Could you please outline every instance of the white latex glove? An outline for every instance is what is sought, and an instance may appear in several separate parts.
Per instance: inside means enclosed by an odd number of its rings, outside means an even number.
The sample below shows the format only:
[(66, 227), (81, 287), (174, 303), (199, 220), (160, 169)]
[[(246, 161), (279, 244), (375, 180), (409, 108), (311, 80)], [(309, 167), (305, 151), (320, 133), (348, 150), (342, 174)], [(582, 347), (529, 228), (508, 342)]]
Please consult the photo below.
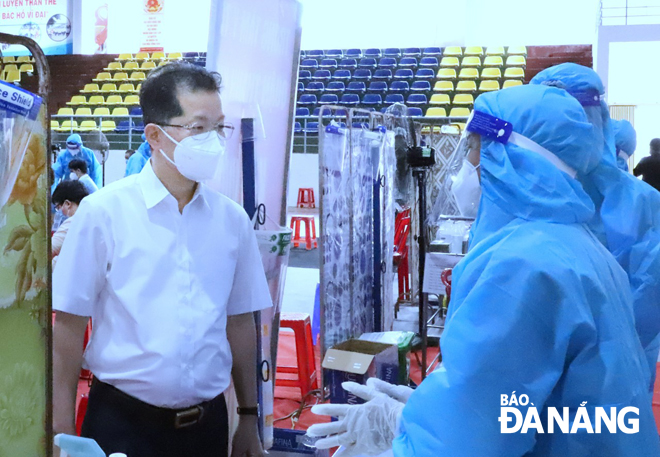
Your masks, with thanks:
[(313, 437), (326, 436), (315, 443), (317, 449), (327, 449), (338, 446), (342, 446), (334, 457), (351, 457), (359, 455), (377, 455), (391, 448), (393, 440), (397, 434), (399, 421), (404, 404), (373, 388), (352, 382), (345, 382), (341, 384), (345, 390), (365, 400), (366, 403), (358, 405), (349, 405), (327, 404), (314, 406), (311, 411), (316, 414), (333, 416), (337, 417), (338, 421), (322, 424), (313, 424), (307, 431), (307, 435)]
[(412, 388), (401, 385), (394, 385), (374, 377), (367, 379), (366, 385), (371, 388), (379, 392), (383, 393), (400, 402), (406, 404), (409, 398), (414, 391)]

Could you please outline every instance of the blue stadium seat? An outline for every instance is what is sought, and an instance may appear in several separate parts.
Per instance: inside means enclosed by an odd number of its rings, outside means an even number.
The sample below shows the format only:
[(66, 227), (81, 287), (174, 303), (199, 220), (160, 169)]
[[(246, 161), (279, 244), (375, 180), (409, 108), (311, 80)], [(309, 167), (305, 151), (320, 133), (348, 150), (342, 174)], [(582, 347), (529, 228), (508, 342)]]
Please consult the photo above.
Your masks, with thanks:
[(317, 101), (317, 99), (316, 95), (312, 94), (303, 94), (299, 97), (298, 101), (298, 105), (307, 105), (311, 106), (316, 105)]
[(326, 91), (329, 92), (343, 92), (345, 89), (345, 83), (342, 81), (331, 81), (326, 87)]
[(410, 69), (397, 69), (394, 75), (394, 79), (412, 80), (414, 76), (412, 70)]
[(353, 75), (353, 79), (356, 80), (370, 80), (372, 76), (371, 70), (358, 68), (354, 71)]
[(185, 52), (181, 54), (184, 59), (192, 60), (190, 59), (196, 59), (200, 57), (199, 54), (199, 52)]
[(306, 52), (305, 50), (301, 50), (300, 53), (300, 57), (301, 59), (305, 57), (306, 56)]
[(349, 81), (352, 77), (351, 71), (346, 69), (339, 69), (334, 72), (332, 79), (337, 80), (345, 81)]
[(325, 88), (325, 86), (323, 82), (317, 81), (311, 81), (313, 82), (309, 82), (305, 88), (305, 91), (308, 92), (316, 93), (320, 93), (324, 92)]
[(387, 80), (391, 80), (392, 78), (392, 70), (390, 69), (379, 69), (374, 72), (372, 79)]
[(360, 59), (363, 55), (361, 49), (356, 48), (352, 48), (347, 50), (344, 54), (345, 57), (348, 58)]
[(133, 131), (137, 133), (141, 133), (145, 131), (144, 130), (145, 126), (143, 121), (138, 121), (140, 122), (134, 123), (133, 127)]
[(431, 90), (431, 86), (429, 81), (414, 81), (410, 89), (411, 91), (415, 91), (430, 92)]
[(359, 104), (360, 100), (360, 97), (356, 94), (350, 93), (346, 93), (344, 94), (343, 94), (340, 100), (340, 104), (343, 105), (355, 106)]
[(142, 116), (143, 114), (141, 107), (134, 107), (130, 109), (129, 114), (131, 116)]
[(353, 128), (358, 129), (367, 129), (369, 128), (369, 124), (365, 122), (353, 122), (352, 125)]
[(434, 79), (435, 77), (435, 70), (431, 68), (419, 68), (415, 74), (415, 78), (418, 79)]
[(409, 83), (406, 81), (396, 80), (398, 81), (393, 81), (390, 85), (390, 91), (393, 92), (408, 92), (410, 89)]
[(434, 56), (427, 56), (429, 57), (424, 57), (420, 60), (419, 65), (421, 67), (430, 67), (437, 68), (439, 65), (438, 58)]
[(406, 102), (407, 105), (424, 105), (428, 104), (427, 96), (424, 94), (410, 94)]
[(313, 58), (321, 58), (325, 55), (323, 50), (308, 50), (310, 51), (306, 51), (306, 57)]
[(377, 62), (375, 58), (370, 57), (366, 57), (359, 60), (358, 67), (360, 68), (375, 69), (377, 66)]
[(383, 94), (387, 92), (388, 90), (388, 85), (386, 81), (372, 81), (369, 86), (368, 89), (369, 92), (377, 93), (381, 93)]
[(322, 108), (318, 107), (313, 110), (312, 115), (314, 117), (318, 117), (320, 115), (321, 109)]
[(340, 61), (338, 65), (339, 68), (348, 69), (353, 69), (357, 68), (357, 60), (353, 58), (345, 58)]
[(304, 91), (304, 84), (302, 82), (298, 82), (297, 85), (297, 91), (300, 92)]
[(298, 116), (309, 116), (310, 114), (309, 108), (305, 107), (297, 107), (296, 110), (295, 115)]
[(362, 94), (366, 92), (366, 85), (364, 81), (353, 81), (348, 84), (346, 90), (348, 92), (358, 93)]
[(398, 58), (401, 56), (401, 50), (398, 48), (385, 48), (383, 52), (383, 56), (387, 57), (391, 57)]
[(347, 111), (344, 109), (336, 109), (334, 113), (335, 116), (347, 116)]
[(402, 51), (402, 55), (404, 56), (417, 57), (421, 56), (421, 49), (417, 47), (410, 47), (408, 48), (404, 48)]
[(316, 59), (304, 59), (300, 64), (300, 69), (314, 70), (318, 68), (318, 63)]
[(423, 55), (426, 56), (435, 56), (437, 57), (442, 55), (442, 49), (439, 47), (425, 47), (423, 51)]
[(391, 57), (385, 57), (381, 58), (378, 64), (379, 68), (385, 68), (392, 69), (397, 67), (397, 61), (395, 58)]
[(419, 117), (423, 116), (423, 112), (421, 108), (417, 107), (408, 107), (407, 111), (407, 115), (410, 116), (415, 117)]
[(129, 131), (134, 125), (132, 121), (130, 120), (123, 120), (118, 122), (115, 128), (115, 132), (120, 133), (124, 133)]
[(302, 131), (302, 127), (300, 122), (296, 121), (294, 124), (294, 133), (301, 133)]
[(317, 80), (325, 81), (329, 81), (331, 78), (331, 72), (328, 70), (318, 70), (313, 74), (312, 79)]
[(382, 51), (378, 48), (370, 48), (365, 50), (364, 55), (366, 57), (376, 58), (380, 58), (382, 55)]
[(325, 51), (325, 56), (326, 58), (330, 58), (341, 59), (343, 56), (343, 51), (340, 49), (331, 49)]
[(319, 124), (318, 122), (307, 122), (305, 129), (304, 127), (304, 132), (308, 134), (318, 134)]
[(337, 68), (337, 60), (333, 59), (322, 59), (318, 66), (320, 68), (329, 69), (333, 69)]
[(299, 81), (305, 81), (310, 80), (312, 76), (310, 71), (308, 70), (300, 70), (299, 73), (299, 78), (298, 76)]
[(414, 68), (418, 66), (417, 58), (413, 57), (402, 57), (399, 63), (399, 67), (404, 68)]
[(386, 105), (390, 105), (395, 103), (399, 103), (403, 104), (404, 102), (404, 98), (402, 94), (388, 94), (385, 99), (385, 103)]
[(318, 104), (323, 105), (328, 105), (337, 104), (339, 100), (337, 95), (335, 94), (323, 94), (318, 102)]
[(380, 94), (373, 94), (368, 93), (363, 96), (362, 103), (363, 105), (376, 108), (382, 104), (382, 98)]

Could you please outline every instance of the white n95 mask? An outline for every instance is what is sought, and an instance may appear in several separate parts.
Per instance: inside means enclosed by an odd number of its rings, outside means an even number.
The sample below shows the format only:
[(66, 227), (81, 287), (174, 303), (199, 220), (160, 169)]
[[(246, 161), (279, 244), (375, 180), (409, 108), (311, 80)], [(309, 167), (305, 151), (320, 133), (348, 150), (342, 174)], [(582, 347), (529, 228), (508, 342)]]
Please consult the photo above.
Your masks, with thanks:
[(182, 175), (189, 179), (197, 182), (211, 179), (215, 175), (221, 158), (225, 151), (226, 145), (226, 140), (215, 131), (207, 132), (187, 137), (179, 142), (175, 140), (159, 126), (161, 130), (176, 146), (174, 152), (174, 160), (171, 159), (160, 149), (161, 154), (171, 163), (175, 166)]
[(76, 173), (75, 172), (71, 172), (69, 176), (70, 180), (78, 180), (78, 177)]
[(458, 207), (460, 214), (464, 217), (476, 218), (481, 195), (481, 187), (476, 167), (465, 158), (463, 164), (457, 175), (451, 178), (451, 190)]

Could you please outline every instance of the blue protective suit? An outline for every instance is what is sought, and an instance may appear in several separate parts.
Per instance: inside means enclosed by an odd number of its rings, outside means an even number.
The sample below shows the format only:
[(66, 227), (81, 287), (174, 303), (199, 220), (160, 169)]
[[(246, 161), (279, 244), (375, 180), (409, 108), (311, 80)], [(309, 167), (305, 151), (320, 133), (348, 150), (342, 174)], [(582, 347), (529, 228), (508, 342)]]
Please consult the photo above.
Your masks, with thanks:
[(125, 176), (140, 173), (143, 168), (150, 158), (151, 156), (151, 149), (149, 143), (145, 141), (141, 144), (137, 150), (129, 159), (127, 163), (126, 169)]
[(619, 157), (619, 152), (623, 151), (626, 155), (630, 156), (636, 151), (637, 139), (636, 133), (631, 123), (626, 120), (611, 120), (615, 142), (615, 146), (617, 157), (617, 166), (624, 171), (629, 171), (627, 162), (623, 157)]
[[(395, 457), (428, 456), (475, 457), (504, 456), (619, 457), (660, 456), (660, 444), (647, 392), (649, 373), (635, 331), (626, 276), (613, 258), (586, 227), (594, 212), (593, 204), (580, 185), (541, 156), (509, 143), (505, 145), (482, 138), (481, 153), (482, 196), (469, 253), (454, 269), (452, 295), (441, 343), (443, 364), (415, 390), (402, 412), (399, 435), (392, 444)], [(597, 138), (580, 105), (564, 91), (540, 86), (522, 86), (480, 95), (474, 108), (513, 123), (514, 130), (548, 149), (572, 167), (584, 173), (597, 166), (602, 150), (592, 147)], [(547, 409), (569, 407), (571, 424), (583, 401), (593, 425), (595, 406), (639, 408), (639, 434), (581, 433), (547, 433)], [(546, 434), (535, 432), (504, 434), (500, 430), (501, 395), (514, 393), (527, 395), (538, 411)], [(518, 407), (524, 418), (530, 405)]]
[(89, 176), (93, 179), (98, 188), (101, 188), (103, 180), (102, 173), (102, 168), (92, 150), (83, 146), (82, 140), (79, 134), (72, 134), (67, 139), (67, 143), (76, 143), (80, 145), (80, 152), (74, 156), (67, 148), (60, 152), (55, 162), (52, 166), (55, 175), (53, 188), (62, 180), (69, 180), (70, 171), (68, 166), (70, 161), (75, 158), (83, 159), (87, 164)]
[[(652, 187), (618, 168), (615, 160), (615, 143), (613, 130), (606, 105), (603, 101), (603, 118), (593, 125), (598, 129), (602, 129), (603, 145), (603, 160), (593, 171), (580, 174), (579, 179), (595, 205), (596, 213), (589, 223), (591, 229), (614, 256), (627, 273), (633, 296), (633, 307), (638, 335), (643, 346), (652, 376), (649, 389), (652, 393), (660, 345), (660, 194)], [(532, 79), (531, 84), (548, 84), (561, 86), (571, 93), (576, 90), (595, 90), (604, 93), (601, 80), (593, 70), (576, 64), (562, 64), (542, 71)]]

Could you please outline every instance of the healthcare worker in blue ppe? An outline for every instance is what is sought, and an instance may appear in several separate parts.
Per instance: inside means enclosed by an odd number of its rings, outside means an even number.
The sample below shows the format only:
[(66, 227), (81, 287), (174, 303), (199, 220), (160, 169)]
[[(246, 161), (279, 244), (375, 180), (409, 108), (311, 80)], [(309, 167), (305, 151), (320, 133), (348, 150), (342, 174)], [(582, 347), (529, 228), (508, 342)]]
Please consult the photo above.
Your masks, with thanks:
[[(347, 382), (344, 387), (369, 401), (362, 405), (315, 405), (312, 412), (337, 415), (339, 421), (311, 426), (307, 434), (328, 436), (316, 442), (317, 447), (342, 444), (343, 457), (382, 452), (389, 438), (395, 457), (430, 456), (473, 457), (507, 456), (584, 457), (660, 456), (660, 443), (648, 396), (649, 371), (634, 326), (626, 274), (585, 225), (594, 215), (594, 206), (575, 176), (593, 170), (600, 162), (602, 150), (594, 145), (598, 137), (579, 103), (564, 91), (549, 87), (527, 85), (480, 95), (449, 170), (459, 207), (478, 196), (480, 201), (470, 251), (454, 270), (452, 296), (441, 342), (443, 364), (426, 378), (414, 392), (370, 379), (365, 387)], [(611, 422), (620, 417), (619, 410), (629, 415), (609, 428), (596, 418), (604, 411)], [(551, 418), (560, 416), (563, 429)]]
[[(602, 138), (602, 161), (592, 170), (580, 173), (579, 180), (595, 205), (596, 213), (589, 223), (590, 227), (627, 273), (633, 297), (633, 307), (638, 335), (645, 351), (648, 365), (652, 376), (649, 385), (649, 391), (652, 396), (660, 345), (660, 193), (650, 186), (617, 167), (615, 137), (606, 103), (601, 99), (604, 92), (603, 84), (596, 72), (589, 68), (571, 63), (566, 63), (546, 69), (535, 76), (530, 83), (560, 87), (576, 98), (584, 107), (590, 120)], [(598, 95), (598, 102), (593, 101)]]
[(151, 148), (144, 134), (142, 134), (142, 138), (143, 142), (136, 151), (128, 160), (126, 168), (125, 177), (134, 174), (140, 173), (144, 167), (151, 157)]
[(617, 165), (621, 170), (628, 172), (628, 159), (632, 156), (636, 149), (637, 139), (636, 132), (630, 122), (626, 120), (612, 120), (613, 130), (615, 140), (615, 144)]
[(75, 158), (84, 160), (87, 164), (89, 176), (93, 179), (98, 188), (102, 188), (102, 168), (91, 149), (84, 147), (80, 134), (71, 134), (66, 141), (66, 149), (60, 152), (55, 162), (52, 166), (55, 176), (54, 181), (54, 185), (63, 180), (68, 180), (70, 175), (69, 162)]

